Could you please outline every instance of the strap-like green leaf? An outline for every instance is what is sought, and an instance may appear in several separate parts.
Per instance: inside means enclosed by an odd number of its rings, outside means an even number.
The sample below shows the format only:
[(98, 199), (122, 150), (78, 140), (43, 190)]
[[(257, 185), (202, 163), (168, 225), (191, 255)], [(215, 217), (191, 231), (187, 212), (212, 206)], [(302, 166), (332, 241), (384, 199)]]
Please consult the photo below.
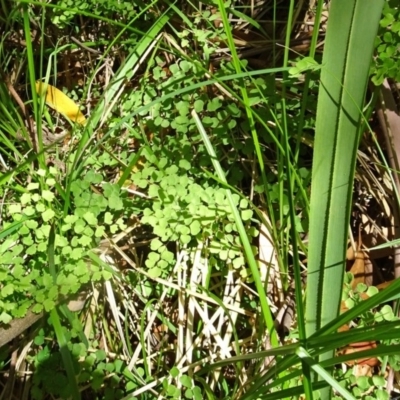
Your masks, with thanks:
[(308, 262), (307, 315), (307, 334), (310, 335), (337, 316), (340, 304), (352, 191), (356, 155), (359, 139), (359, 129), (372, 52), (384, 0), (332, 0), (329, 12), (329, 17), (321, 78), (321, 84), (318, 101), (310, 209), (310, 230)]

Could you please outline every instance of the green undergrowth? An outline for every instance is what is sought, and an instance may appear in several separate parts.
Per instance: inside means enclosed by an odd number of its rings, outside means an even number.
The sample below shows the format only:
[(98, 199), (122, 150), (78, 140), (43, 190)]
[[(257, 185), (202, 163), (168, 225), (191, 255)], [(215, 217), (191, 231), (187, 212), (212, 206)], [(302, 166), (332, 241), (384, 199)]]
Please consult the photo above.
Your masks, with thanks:
[[(92, 62), (83, 57), (73, 65), (84, 64), (84, 85), (60, 83), (50, 80), (77, 102), (90, 101), (87, 126), (78, 127), (35, 100), (27, 75), (21, 74), (18, 91), (35, 116), (35, 126), (55, 132), (68, 131), (67, 140), (55, 143), (36, 156), (29, 142), (27, 128), (5, 84), (0, 82), (0, 95), (4, 102), (0, 128), (5, 139), (1, 153), (6, 167), (0, 181), (1, 209), (0, 254), (0, 321), (3, 325), (25, 316), (29, 310), (47, 315), (32, 328), (32, 343), (25, 360), (32, 368), (31, 395), (32, 399), (71, 398), (79, 387), (83, 398), (112, 399), (166, 399), (238, 398), (251, 388), (257, 377), (265, 376), (264, 361), (247, 360), (245, 356), (268, 348), (266, 330), (255, 282), (231, 207), (237, 208), (255, 257), (259, 257), (259, 233), (266, 226), (275, 253), (265, 263), (270, 269), (274, 261), (281, 292), (290, 293), (294, 255), (293, 243), (297, 243), (302, 262), (307, 259), (311, 165), (321, 62), (320, 53), (308, 58), (294, 54), (288, 68), (252, 74), (249, 60), (220, 57), (229, 40), (212, 0), (199, 10), (191, 2), (189, 15), (170, 2), (124, 2), (81, 0), (67, 0), (47, 5), (39, 19), (40, 4), (23, 3), (28, 15), (14, 9), (14, 23), (29, 30), (27, 15), (51, 38), (54, 33), (87, 37), (84, 45), (105, 52)], [(13, 63), (27, 63), (37, 78), (56, 77), (60, 68), (70, 62), (70, 50), (83, 49), (74, 43), (58, 43), (56, 52), (43, 38), (42, 50), (21, 56), (9, 49)], [(389, 1), (380, 27), (392, 31), (380, 33), (373, 79), (375, 83), (393, 75), (393, 66), (386, 59), (395, 54), (384, 43), (396, 43), (395, 7)], [(169, 19), (162, 40), (156, 39), (131, 79), (117, 75), (152, 25), (163, 15), (179, 17)], [(358, 398), (384, 398), (382, 376), (356, 378), (352, 372), (336, 371), (335, 377)], [(100, 126), (91, 126), (91, 120), (108, 89), (109, 72), (125, 83), (121, 91), (112, 95), (118, 100)], [(359, 316), (356, 326), (362, 328), (398, 320), (387, 304), (382, 309)], [(196, 111), (225, 173), (228, 186), (216, 177), (214, 165), (191, 112)], [(262, 396), (293, 389), (296, 395), (302, 393), (300, 370), (294, 361), (287, 370), (294, 375)], [(361, 286), (351, 290), (350, 277), (345, 281), (344, 300), (349, 309), (360, 305), (363, 294), (374, 295), (376, 289)], [(193, 298), (182, 299), (187, 288), (206, 298), (202, 316), (187, 322)], [(81, 313), (71, 313), (64, 307), (73, 296), (91, 292)], [(206, 336), (181, 354), (190, 354), (190, 362), (176, 359), (175, 349), (192, 334), (194, 338)], [(244, 10), (226, 1), (227, 10), (267, 34)], [(244, 356), (229, 368), (211, 371), (214, 360)], [(293, 321), (287, 341), (298, 340), (298, 323)], [(282, 305), (273, 293), (266, 294), (275, 313)], [(0, 354), (1, 367), (8, 368), (9, 352), (5, 347)], [(229, 352), (211, 340), (219, 334), (225, 338)], [(381, 359), (397, 370), (398, 356)], [(214, 322), (216, 334), (203, 316), (211, 318), (224, 310)], [(62, 318), (61, 330), (55, 327), (53, 311)], [(375, 387), (376, 396), (364, 397), (368, 385)], [(9, 72), (9, 60), (0, 52), (0, 61)], [(202, 279), (195, 281), (190, 274), (201, 269)], [(235, 300), (232, 304), (228, 288), (236, 286)], [(153, 339), (161, 328), (169, 333), (159, 339)], [(105, 57), (114, 57), (115, 65), (109, 68)], [(93, 28), (89, 36), (80, 18)], [(270, 56), (270, 66), (281, 60)], [(69, 371), (63, 351), (69, 353)], [(286, 372), (269, 379), (284, 379)], [(257, 398), (259, 392), (250, 393), (247, 398)], [(259, 150), (263, 166), (255, 156)], [(293, 221), (296, 241), (290, 230)], [(399, 345), (395, 339), (384, 344)], [(232, 204), (226, 189), (232, 190)], [(227, 303), (237, 309), (228, 311)], [(185, 310), (178, 318), (176, 310)], [(278, 353), (276, 360), (285, 361)], [(238, 65), (243, 74), (237, 75)]]
[(382, 83), (385, 78), (392, 79), (397, 82), (400, 80), (399, 65), (399, 61), (400, 50), (398, 45), (400, 34), (400, 23), (399, 19), (400, 15), (400, 10), (397, 2), (393, 1), (384, 2), (383, 17), (380, 22), (379, 34), (376, 40), (375, 45), (377, 54), (371, 69), (373, 83), (378, 86)]
[[(102, 194), (94, 193), (90, 190), (90, 185), (98, 183), (102, 176), (89, 171), (82, 180), (76, 180), (71, 186), (74, 207), (74, 211), (64, 217), (60, 205), (60, 199), (55, 188), (61, 173), (53, 167), (47, 171), (40, 169), (32, 172), (32, 177), (40, 182), (30, 182), (18, 196), (17, 192), (4, 209), (4, 216), (9, 221), (4, 224), (4, 234), (7, 233), (1, 247), (2, 280), (1, 299), (2, 310), (1, 321), (7, 324), (11, 319), (23, 317), (31, 305), (34, 312), (49, 311), (54, 308), (60, 297), (77, 293), (81, 286), (91, 281), (95, 282), (105, 279), (110, 279), (112, 273), (95, 262), (92, 253), (105, 234), (111, 234), (126, 227), (126, 217), (117, 213), (123, 206), (119, 186), (105, 182)], [(54, 244), (54, 266), (49, 265), (48, 256), (50, 231), (55, 231)]]
[[(144, 302), (159, 294), (164, 287), (151, 279), (171, 277), (178, 259), (174, 247), (193, 255), (200, 245), (204, 245), (201, 254), (207, 261), (206, 290), (213, 283), (212, 274), (226, 275), (231, 268), (249, 285), (253, 281), (246, 264), (240, 239), (229, 205), (225, 190), (212, 174), (212, 165), (190, 113), (194, 108), (201, 117), (224, 168), (230, 185), (237, 188), (233, 198), (249, 236), (254, 241), (253, 252), (257, 254), (256, 240), (260, 229), (254, 207), (265, 190), (270, 193), (274, 219), (280, 221), (282, 234), (286, 227), (289, 207), (287, 194), (280, 192), (281, 182), (273, 164), (268, 174), (268, 189), (264, 188), (259, 176), (251, 178), (253, 145), (241, 102), (208, 92), (208, 88), (183, 94), (179, 99), (162, 100), (163, 96), (201, 81), (199, 61), (183, 61), (170, 65), (168, 75), (154, 62), (149, 72), (139, 83), (137, 88), (124, 93), (108, 124), (109, 129), (98, 142), (93, 141), (84, 152), (78, 174), (73, 179), (54, 166), (47, 169), (27, 169), (9, 178), (3, 190), (8, 199), (3, 213), (4, 224), (2, 250), (1, 320), (4, 324), (23, 316), (31, 306), (34, 312), (50, 312), (57, 304), (67, 302), (69, 297), (85, 288), (112, 278), (115, 272), (99, 259), (101, 244), (136, 224), (135, 235), (150, 240), (141, 268), (147, 271), (150, 278), (132, 279)], [(138, 366), (134, 376), (118, 358), (115, 362), (100, 360), (101, 351), (95, 339), (83, 344), (81, 323), (75, 319), (64, 327), (79, 385), (89, 385), (91, 393), (101, 393), (104, 398), (119, 398), (143, 384), (142, 367)], [(51, 328), (45, 326), (46, 341), (40, 332), (34, 341), (38, 353), (30, 358), (36, 371), (32, 393), (34, 398), (40, 399), (47, 393), (66, 398), (70, 392), (67, 375), (61, 371), (50, 379), (53, 370), (61, 367), (62, 359), (51, 339)], [(246, 80), (253, 106), (261, 118), (272, 118), (271, 108), (276, 106), (269, 84), (274, 81), (269, 76)], [(177, 386), (164, 380), (160, 390), (164, 390), (167, 398), (181, 398), (183, 384), (186, 398), (199, 398), (199, 388), (185, 381)], [(129, 111), (144, 106), (155, 98), (161, 98), (159, 103), (129, 120), (125, 119), (121, 130), (119, 110)], [(64, 154), (58, 146), (58, 153), (66, 171), (71, 171), (76, 154), (74, 150)], [(288, 108), (294, 115), (299, 112), (296, 87), (292, 100), (288, 102)], [(299, 171), (304, 182), (309, 182), (309, 166), (306, 161)], [(49, 238), (54, 231), (53, 243), (54, 263), (49, 264)], [(260, 138), (268, 145), (268, 130), (260, 124)], [(301, 233), (307, 228), (306, 218), (298, 217), (298, 228)], [(32, 182), (23, 187), (16, 184), (28, 176)], [(304, 199), (299, 191), (299, 210), (304, 209)], [(253, 184), (255, 191), (252, 202), (247, 199)], [(299, 150), (307, 155), (309, 145), (305, 144)], [(120, 343), (114, 343), (114, 351), (121, 351)], [(230, 63), (221, 69), (232, 73)], [(228, 85), (234, 97), (237, 87)], [(70, 330), (71, 323), (79, 326)], [(312, 126), (312, 112), (308, 124)]]

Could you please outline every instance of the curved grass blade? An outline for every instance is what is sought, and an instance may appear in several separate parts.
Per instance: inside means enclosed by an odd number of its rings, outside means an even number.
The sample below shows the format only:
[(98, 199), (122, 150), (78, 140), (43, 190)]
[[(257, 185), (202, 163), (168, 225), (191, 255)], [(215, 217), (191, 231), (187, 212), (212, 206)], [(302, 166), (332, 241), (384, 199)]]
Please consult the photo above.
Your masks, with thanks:
[[(271, 311), (269, 307), (263, 284), (261, 280), (257, 262), (253, 254), (249, 240), (238, 210), (235, 205), (233, 200), (231, 191), (226, 189), (226, 193), (235, 221), (243, 246), (246, 258), (251, 270), (260, 300), (263, 318), (268, 332), (270, 336), (271, 343), (274, 347), (278, 346), (278, 338), (274, 325)], [(206, 147), (207, 151), (211, 158), (214, 167), (220, 180), (226, 183), (226, 178), (221, 166), (216, 157), (216, 154), (212, 145), (198, 115), (194, 109), (192, 115)]]
[(319, 364), (315, 362), (308, 352), (302, 347), (299, 347), (296, 353), (299, 357), (302, 360), (309, 365), (311, 369), (312, 369), (326, 382), (332, 387), (347, 400), (356, 400), (354, 396), (343, 387)]

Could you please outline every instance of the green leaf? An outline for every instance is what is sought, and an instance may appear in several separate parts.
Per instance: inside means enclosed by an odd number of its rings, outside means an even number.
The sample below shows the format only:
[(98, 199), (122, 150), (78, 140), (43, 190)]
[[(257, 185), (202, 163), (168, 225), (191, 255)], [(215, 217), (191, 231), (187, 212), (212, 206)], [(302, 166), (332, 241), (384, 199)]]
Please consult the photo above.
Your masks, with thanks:
[(104, 223), (109, 224), (107, 225), (111, 225), (113, 222), (113, 216), (110, 212), (106, 212), (104, 216)]
[(80, 220), (76, 221), (74, 228), (74, 232), (77, 234), (81, 234), (84, 230), (86, 226), (86, 224), (83, 220), (79, 219)]
[(373, 375), (372, 378), (373, 383), (375, 386), (382, 387), (386, 385), (386, 381), (384, 377), (382, 376), (377, 375)]
[(70, 255), (71, 259), (76, 260), (80, 260), (78, 259), (82, 258), (84, 252), (82, 248), (78, 247), (77, 247), (73, 249)]
[(305, 57), (296, 63), (295, 67), (289, 69), (289, 74), (294, 77), (298, 77), (302, 73), (306, 71), (315, 71), (320, 70), (322, 66), (315, 61), (312, 57)]
[(116, 222), (121, 230), (125, 230), (127, 227), (127, 225), (125, 223), (123, 218), (119, 218)]
[(92, 170), (89, 170), (84, 177), (84, 180), (90, 183), (97, 184), (101, 183), (103, 179), (101, 174), (99, 174)]
[(193, 398), (196, 400), (202, 400), (203, 398), (203, 394), (200, 388), (201, 387), (196, 386), (192, 389), (193, 391)]
[(52, 300), (56, 300), (57, 299), (59, 294), (57, 286), (51, 286), (48, 292), (48, 298)]
[(30, 206), (28, 206), (24, 208), (23, 212), (27, 217), (35, 215), (36, 211), (34, 207)]
[(32, 255), (36, 254), (37, 250), (37, 246), (34, 244), (32, 245), (26, 249), (26, 254), (31, 255)]
[(150, 244), (150, 248), (154, 251), (158, 250), (163, 244), (160, 240), (156, 238), (157, 239), (153, 239)]
[(26, 193), (22, 194), (22, 195), (20, 199), (21, 204), (24, 205), (29, 204), (31, 201), (31, 194), (29, 193)]
[(113, 276), (112, 272), (104, 270), (103, 272), (102, 270), (102, 276), (104, 280), (110, 280), (112, 277)]
[(204, 107), (204, 101), (199, 99), (194, 102), (194, 109), (195, 109), (197, 113), (201, 113), (203, 111)]
[(109, 227), (111, 228), (109, 228), (111, 233), (114, 234), (119, 230), (118, 225), (114, 224)]
[(394, 318), (395, 317), (391, 306), (387, 305), (384, 305), (380, 311), (380, 312), (385, 320), (388, 321), (392, 321)]
[(39, 203), (35, 205), (37, 206), (35, 207), (37, 212), (42, 213), (44, 213), (45, 209), (46, 211), (46, 207), (43, 203)]
[(56, 237), (55, 242), (55, 246), (64, 248), (65, 247), (68, 245), (68, 239), (62, 236), (57, 234)]
[(32, 312), (37, 313), (39, 313), (43, 311), (43, 304), (35, 304), (32, 309)]
[(123, 202), (119, 195), (113, 195), (109, 197), (109, 201), (108, 205), (110, 209), (119, 211), (123, 209)]
[(42, 218), (44, 222), (48, 222), (49, 221), (55, 216), (55, 212), (51, 209), (46, 209), (42, 214)]
[(157, 278), (161, 276), (162, 272), (162, 270), (160, 268), (156, 267), (152, 268), (150, 268), (148, 272), (149, 276), (152, 278)]
[(226, 261), (228, 258), (228, 250), (220, 250), (219, 254), (219, 258), (223, 261)]
[(194, 236), (198, 235), (201, 231), (201, 225), (199, 221), (198, 220), (194, 220), (190, 225), (190, 232), (192, 236)]
[(43, 285), (46, 287), (51, 287), (53, 284), (53, 279), (51, 275), (47, 273), (43, 273), (42, 280)]
[(25, 301), (24, 303), (20, 304), (20, 306), (13, 311), (13, 316), (17, 318), (20, 318), (25, 316), (27, 312), (27, 311), (31, 305), (31, 301)]
[(53, 178), (47, 178), (46, 180), (46, 184), (51, 187), (55, 185), (56, 183), (55, 179)]
[[(331, 4), (322, 65), (321, 82), (319, 91), (314, 149), (310, 206), (308, 264), (308, 275), (306, 305), (307, 336), (312, 335), (337, 316), (341, 299), (345, 261), (355, 165), (362, 121), (362, 113), (374, 43), (382, 10), (383, 0), (368, 1), (368, 7), (364, 1), (350, 0), (346, 1), (332, 0)], [(330, 353), (325, 353), (324, 358), (329, 357)]]
[(218, 97), (214, 97), (209, 103), (208, 101), (207, 107), (207, 111), (212, 112), (216, 111), (217, 110), (222, 106), (222, 102), (221, 101)]
[(71, 253), (72, 249), (70, 246), (64, 246), (62, 249), (62, 254), (65, 255), (69, 255)]
[(247, 200), (247, 199), (242, 198), (240, 201), (239, 206), (239, 208), (243, 209), (247, 209), (249, 205), (249, 204)]
[(92, 242), (92, 238), (88, 236), (84, 235), (80, 237), (78, 241), (81, 245), (85, 247), (90, 245)]
[(184, 394), (185, 398), (190, 399), (194, 398), (193, 397), (193, 393), (191, 389), (187, 389)]
[(173, 367), (170, 371), (170, 375), (174, 378), (177, 378), (179, 376), (180, 372), (178, 368), (177, 367)]
[(1, 311), (0, 318), (0, 322), (4, 324), (9, 324), (12, 320), (13, 319), (11, 315), (3, 311), (2, 313)]
[(27, 190), (31, 191), (39, 189), (39, 183), (33, 182), (32, 182), (28, 184), (26, 188), (27, 188)]
[(95, 281), (96, 282), (101, 280), (102, 278), (102, 273), (101, 271), (97, 271), (92, 274), (92, 281)]
[(167, 261), (169, 263), (173, 263), (174, 259), (174, 253), (171, 252), (167, 250), (163, 250), (161, 253), (161, 259)]
[(191, 240), (191, 236), (189, 235), (184, 234), (180, 236), (180, 240), (182, 243), (183, 244), (188, 244)]
[(193, 386), (193, 382), (191, 378), (190, 377), (186, 375), (182, 375), (179, 379), (182, 385), (188, 388), (191, 388)]
[(103, 350), (99, 350), (94, 353), (96, 354), (94, 354), (97, 360), (97, 361), (101, 361), (106, 360), (107, 356), (105, 351)]
[(1, 295), (4, 297), (6, 297), (13, 294), (14, 292), (14, 285), (12, 284), (6, 284), (1, 290)]
[(73, 269), (73, 271), (76, 276), (80, 276), (85, 275), (88, 271), (88, 266), (84, 260), (80, 259), (75, 265)]
[(103, 186), (103, 192), (105, 197), (109, 198), (113, 196), (115, 196), (119, 197), (120, 192), (120, 188), (117, 184), (105, 183)]
[(98, 222), (97, 218), (96, 217), (93, 213), (88, 211), (82, 216), (89, 225), (97, 226)]
[(356, 383), (359, 388), (363, 390), (369, 389), (371, 385), (370, 385), (368, 377), (364, 376), (360, 376), (359, 378), (358, 376)]
[(71, 225), (75, 223), (79, 218), (78, 216), (74, 215), (68, 215), (64, 218), (64, 222), (67, 224)]
[(20, 228), (19, 233), (21, 235), (26, 235), (30, 233), (30, 231), (28, 227), (27, 228), (26, 224), (24, 225)]
[(96, 229), (95, 233), (95, 237), (98, 238), (102, 237), (104, 235), (105, 231), (105, 227), (103, 226), (98, 226)]
[(27, 220), (25, 223), (28, 228), (32, 230), (33, 230), (37, 229), (38, 225), (38, 222), (34, 220)]
[(36, 193), (31, 196), (32, 201), (37, 202), (39, 202), (41, 200), (41, 196), (38, 194)]
[(389, 395), (387, 391), (382, 389), (377, 389), (374, 394), (375, 394), (377, 400), (389, 400)]
[(241, 213), (241, 217), (243, 221), (246, 221), (250, 220), (253, 214), (253, 211), (251, 210), (242, 210)]
[(49, 202), (52, 202), (53, 201), (55, 197), (53, 193), (51, 191), (47, 190), (43, 190), (42, 193), (42, 198)]
[(234, 258), (232, 262), (234, 268), (237, 269), (242, 268), (245, 264), (244, 258), (241, 255), (240, 257)]
[[(313, 162), (309, 225), (308, 274), (305, 319), (298, 315), (301, 331), (306, 321), (306, 332), (301, 335), (304, 340), (312, 335), (318, 335), (321, 329), (335, 319), (339, 312), (345, 267), (346, 252), (356, 158), (363, 120), (363, 108), (374, 42), (383, 5), (383, 0), (365, 2), (354, 0), (347, 1), (331, 0), (329, 18), (324, 51), (322, 72), (318, 95), (318, 102)], [(332, 357), (332, 351), (328, 351), (319, 356), (311, 368), (320, 367), (319, 362)], [(329, 374), (318, 372), (321, 378), (338, 390), (331, 382)], [(331, 399), (330, 387), (320, 392), (323, 399)], [(301, 303), (301, 295), (297, 294), (297, 305), (298, 313), (302, 312)], [(346, 393), (345, 398), (354, 398)]]
[(395, 21), (394, 15), (390, 13), (386, 13), (384, 16), (384, 18), (380, 21), (380, 25), (385, 28), (387, 27)]
[(45, 308), (46, 312), (50, 312), (55, 306), (55, 302), (53, 300), (47, 299), (43, 302), (44, 310)]
[(22, 204), (12, 204), (10, 205), (8, 211), (9, 209), (10, 214), (14, 214), (16, 213), (20, 214), (22, 210), (21, 205)]
[(183, 159), (179, 161), (179, 167), (183, 169), (188, 171), (189, 169), (190, 171), (191, 165), (188, 160)]

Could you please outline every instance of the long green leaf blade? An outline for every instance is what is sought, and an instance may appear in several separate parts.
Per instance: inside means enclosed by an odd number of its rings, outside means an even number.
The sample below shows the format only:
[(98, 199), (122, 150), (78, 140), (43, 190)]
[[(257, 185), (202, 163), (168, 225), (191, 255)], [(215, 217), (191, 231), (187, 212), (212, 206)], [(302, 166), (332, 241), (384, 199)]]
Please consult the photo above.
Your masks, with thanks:
[(318, 101), (311, 199), (310, 204), (310, 225), (307, 303), (307, 335), (311, 334), (336, 317), (339, 311), (345, 256), (356, 152), (359, 140), (358, 128), (362, 117), (361, 110), (365, 93), (373, 45), (384, 0), (333, 0), (331, 4), (321, 78), (321, 84)]

